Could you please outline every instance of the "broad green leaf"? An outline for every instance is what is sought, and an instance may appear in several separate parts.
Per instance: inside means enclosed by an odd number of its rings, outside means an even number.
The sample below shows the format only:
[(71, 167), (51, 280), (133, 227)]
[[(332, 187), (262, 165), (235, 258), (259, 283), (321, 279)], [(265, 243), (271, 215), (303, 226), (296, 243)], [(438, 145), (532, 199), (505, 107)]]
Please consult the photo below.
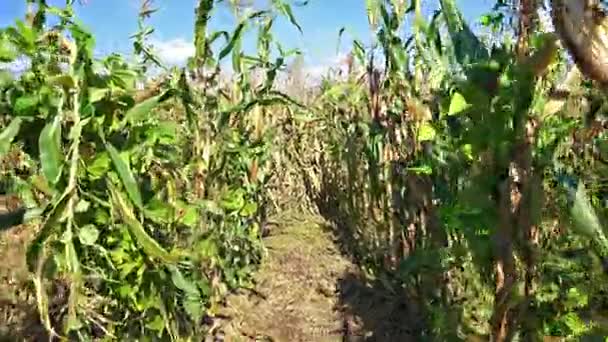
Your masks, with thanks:
[(122, 124), (128, 123), (132, 125), (138, 124), (147, 119), (150, 112), (153, 109), (160, 103), (164, 93), (150, 98), (143, 101), (137, 104), (126, 112)]
[(94, 160), (87, 166), (87, 170), (92, 178), (93, 180), (101, 178), (105, 176), (110, 169), (111, 165), (111, 159), (109, 154), (106, 150), (96, 154)]
[(61, 150), (61, 120), (60, 116), (56, 116), (53, 121), (47, 124), (40, 133), (39, 140), (40, 161), (44, 175), (49, 183), (53, 185), (56, 185), (60, 178), (63, 165), (63, 158), (64, 156)]
[(257, 212), (258, 207), (256, 203), (254, 202), (248, 202), (241, 210), (240, 215), (244, 217), (249, 217), (253, 215)]
[(14, 45), (5, 34), (0, 34), (0, 62), (9, 63), (13, 61), (17, 58), (18, 54), (16, 47)]
[(417, 174), (423, 174), (428, 175), (432, 174), (432, 167), (428, 165), (422, 165), (420, 166), (408, 167), (407, 170), (410, 171), (411, 171)]
[(183, 303), (185, 311), (187, 312), (190, 317), (194, 322), (198, 322), (203, 316), (203, 302), (199, 296), (194, 297), (192, 296), (186, 296)]
[(110, 185), (110, 189), (112, 200), (112, 202), (133, 235), (137, 243), (141, 246), (143, 250), (148, 256), (162, 260), (165, 264), (172, 264), (176, 261), (174, 257), (163, 248), (158, 242), (148, 235), (143, 226), (137, 219), (135, 215), (122, 196), (114, 187)]
[(127, 162), (122, 158), (117, 150), (110, 143), (106, 143), (106, 148), (109, 153), (115, 168), (127, 193), (138, 209), (143, 209), (143, 202), (141, 194), (139, 188), (131, 171)]
[(0, 132), (0, 157), (4, 156), (9, 150), (12, 142), (15, 137), (19, 132), (22, 123), (22, 119), (17, 117), (13, 119), (9, 125)]
[(431, 141), (435, 139), (436, 135), (436, 131), (432, 125), (428, 123), (425, 123), (420, 126), (418, 133), (418, 141)]
[(83, 245), (91, 246), (95, 245), (95, 244), (98, 239), (100, 234), (98, 229), (93, 225), (87, 225), (81, 228), (80, 228), (78, 232), (78, 236), (80, 241)]
[(178, 268), (175, 266), (170, 265), (168, 267), (171, 273), (171, 277), (173, 284), (187, 295), (195, 297), (199, 295), (199, 290), (195, 283), (186, 279)]
[(60, 224), (60, 220), (66, 209), (69, 198), (65, 192), (62, 196), (53, 203), (47, 206), (39, 216), (46, 218), (46, 220), (35, 238), (30, 244), (26, 253), (26, 260), (30, 272), (34, 272), (39, 264), (42, 252), (47, 240), (56, 231)]
[(146, 206), (144, 210), (144, 214), (146, 217), (154, 222), (161, 224), (167, 224), (171, 223), (172, 218), (174, 214), (174, 210), (168, 203), (157, 198), (153, 198)]
[(35, 110), (39, 104), (39, 98), (37, 94), (29, 94), (18, 98), (15, 103), (13, 109), (16, 115), (28, 116), (33, 115)]
[(91, 87), (87, 90), (89, 90), (89, 99), (90, 103), (94, 103), (99, 101), (103, 99), (108, 94), (110, 90), (107, 88), (95, 88)]
[(163, 319), (160, 315), (156, 315), (153, 320), (149, 322), (146, 324), (146, 328), (147, 328), (154, 331), (160, 332), (164, 331), (165, 327), (165, 323)]
[(244, 197), (245, 193), (243, 189), (239, 189), (237, 190), (231, 191), (226, 194), (220, 203), (220, 206), (225, 209), (230, 211), (239, 210), (245, 205), (245, 201)]
[(448, 116), (451, 116), (456, 115), (461, 113), (469, 108), (470, 108), (470, 104), (469, 104), (461, 93), (457, 92), (455, 92), (452, 96), (450, 103), (448, 112)]

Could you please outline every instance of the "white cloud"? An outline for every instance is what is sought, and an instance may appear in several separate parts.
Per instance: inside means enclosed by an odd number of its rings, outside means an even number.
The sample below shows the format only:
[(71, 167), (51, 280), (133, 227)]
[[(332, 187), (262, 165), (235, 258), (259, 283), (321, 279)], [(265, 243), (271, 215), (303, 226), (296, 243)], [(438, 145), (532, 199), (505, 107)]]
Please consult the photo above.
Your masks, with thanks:
[(152, 42), (157, 56), (165, 63), (171, 65), (184, 65), (188, 58), (194, 55), (195, 51), (194, 44), (182, 38), (175, 38), (167, 41), (157, 40)]

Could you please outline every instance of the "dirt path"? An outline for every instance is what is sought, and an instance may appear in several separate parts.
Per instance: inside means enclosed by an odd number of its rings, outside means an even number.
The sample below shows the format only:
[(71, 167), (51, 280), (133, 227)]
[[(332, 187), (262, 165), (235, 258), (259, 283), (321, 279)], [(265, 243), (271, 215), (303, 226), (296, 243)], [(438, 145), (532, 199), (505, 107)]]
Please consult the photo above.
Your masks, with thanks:
[(256, 290), (230, 296), (222, 315), (230, 318), (216, 323), (215, 335), (226, 341), (308, 341), (413, 341), (405, 328), (405, 303), (399, 301), (398, 297), (362, 277), (356, 266), (339, 252), (330, 229), (318, 218), (304, 215), (279, 218), (280, 225), (266, 239), (268, 254), (255, 280), (257, 284)]

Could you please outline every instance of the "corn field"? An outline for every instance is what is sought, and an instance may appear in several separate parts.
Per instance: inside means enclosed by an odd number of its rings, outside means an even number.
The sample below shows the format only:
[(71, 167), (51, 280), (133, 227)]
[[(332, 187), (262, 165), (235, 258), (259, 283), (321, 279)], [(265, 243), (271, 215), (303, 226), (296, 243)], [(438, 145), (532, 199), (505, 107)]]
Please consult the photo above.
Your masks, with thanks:
[[(298, 2), (274, 0), (262, 5), (242, 1), (198, 0), (195, 10), (194, 53), (185, 66), (167, 66), (155, 54), (149, 20), (157, 11), (153, 0), (141, 0), (131, 60), (116, 52), (97, 58), (95, 36), (75, 15), (75, 7), (88, 5), (69, 0), (57, 8), (42, 0), (27, 0), (28, 14), (0, 32), (0, 234), (21, 228), (33, 233), (24, 253), (28, 279), (21, 287), (36, 307), (37, 323), (50, 340), (85, 340), (202, 341), (209, 333), (205, 320), (216, 315), (228, 293), (254, 287), (253, 277), (265, 258), (264, 238), (269, 232), (271, 218), (289, 210), (310, 212), (328, 221), (349, 255), (370, 278), (378, 278), (407, 301), (416, 340), (451, 340), (538, 341), (551, 337), (567, 340), (604, 340), (608, 333), (608, 240), (606, 236), (608, 161), (606, 122), (608, 71), (607, 21), (602, 2), (590, 0), (500, 1), (480, 20), (482, 30), (472, 29), (455, 0), (440, 0), (432, 4), (418, 0), (365, 0), (371, 41), (349, 40), (350, 52), (342, 66), (311, 83), (302, 67), (303, 51), (285, 49), (276, 36), (276, 20), (286, 20), (299, 31), (307, 31), (298, 20)], [(209, 22), (221, 6), (230, 6), (237, 24), (232, 31), (212, 31)], [(244, 35), (254, 32), (256, 53), (244, 53)], [(7, 65), (27, 58), (28, 68), (17, 75)], [(550, 13), (551, 23), (542, 23), (539, 13)]]

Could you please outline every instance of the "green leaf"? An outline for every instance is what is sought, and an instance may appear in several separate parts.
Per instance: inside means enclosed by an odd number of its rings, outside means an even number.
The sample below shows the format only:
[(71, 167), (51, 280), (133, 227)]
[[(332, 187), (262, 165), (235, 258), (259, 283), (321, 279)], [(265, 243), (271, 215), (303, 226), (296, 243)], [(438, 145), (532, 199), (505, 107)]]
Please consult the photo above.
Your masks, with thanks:
[(458, 92), (455, 92), (452, 96), (450, 103), (448, 112), (448, 116), (451, 116), (459, 114), (466, 110), (470, 107), (470, 105), (466, 100), (462, 94)]
[(165, 94), (161, 94), (150, 98), (143, 101), (137, 104), (126, 112), (125, 116), (122, 122), (122, 127), (126, 123), (133, 125), (138, 124), (147, 119), (150, 112), (153, 109), (158, 105)]
[(295, 26), (301, 34), (303, 31), (301, 27), (297, 21), (293, 13), (291, 6), (287, 3), (282, 0), (274, 0), (274, 3), (280, 13), (287, 17), (291, 24)]
[(110, 155), (110, 157), (126, 191), (130, 198), (133, 202), (139, 209), (143, 209), (143, 202), (141, 194), (139, 188), (131, 171), (127, 162), (122, 158), (118, 152), (110, 143), (106, 143), (106, 148)]
[(60, 178), (63, 165), (63, 154), (61, 150), (61, 144), (60, 140), (61, 136), (61, 118), (57, 115), (53, 121), (47, 124), (40, 133), (39, 139), (40, 161), (44, 175), (49, 183), (53, 185), (57, 184)]
[(257, 212), (258, 207), (256, 203), (254, 202), (248, 202), (241, 210), (240, 215), (244, 217), (249, 217), (253, 215)]
[(420, 165), (422, 166), (408, 167), (407, 170), (410, 171), (411, 171), (417, 174), (421, 174), (428, 175), (432, 174), (432, 167), (428, 165)]
[(243, 20), (238, 24), (227, 45), (220, 51), (218, 59), (221, 60), (227, 56), (232, 51), (235, 46), (236, 45), (240, 45), (241, 37), (242, 39), (242, 34), (246, 26), (247, 22), (247, 20)]
[(173, 284), (187, 295), (195, 297), (199, 295), (199, 290), (196, 284), (186, 279), (178, 268), (174, 266), (168, 266), (171, 273), (171, 277)]
[(34, 93), (34, 94), (25, 95), (18, 98), (15, 102), (13, 109), (16, 115), (26, 116), (30, 116), (34, 114), (34, 111), (37, 107), (39, 103), (39, 99), (38, 95)]
[(146, 328), (147, 328), (154, 331), (161, 332), (163, 331), (165, 327), (165, 323), (163, 319), (160, 315), (156, 315), (153, 320), (149, 322), (146, 324)]
[(91, 246), (95, 245), (96, 242), (99, 237), (100, 234), (98, 229), (93, 225), (87, 225), (79, 229), (78, 235), (80, 242), (84, 245)]
[(431, 141), (435, 139), (436, 135), (436, 131), (432, 125), (428, 123), (425, 123), (420, 126), (418, 133), (418, 141)]
[(19, 117), (13, 119), (9, 125), (0, 133), (0, 157), (4, 156), (9, 151), (11, 143), (15, 137), (19, 132), (22, 121)]
[(222, 199), (219, 205), (224, 209), (232, 211), (240, 210), (245, 204), (245, 200), (244, 198), (245, 192), (242, 188), (237, 190), (229, 191)]
[(5, 87), (11, 85), (14, 80), (13, 74), (11, 72), (4, 70), (0, 70), (0, 87)]
[(481, 42), (466, 23), (464, 17), (455, 0), (440, 0), (441, 8), (450, 36), (454, 50), (456, 61), (463, 66), (482, 60), (487, 59), (489, 56), (487, 51)]
[(110, 89), (106, 88), (95, 88), (91, 87), (87, 90), (89, 90), (89, 99), (90, 103), (94, 103), (99, 101), (103, 99), (110, 91)]
[(95, 180), (104, 177), (109, 170), (111, 166), (111, 159), (109, 154), (106, 150), (96, 154), (95, 158), (87, 168), (92, 180)]
[(183, 304), (185, 310), (193, 321), (196, 322), (200, 321), (203, 315), (203, 303), (200, 296), (193, 297), (191, 296), (186, 296)]
[(135, 241), (141, 246), (143, 250), (148, 256), (159, 259), (167, 264), (172, 264), (177, 261), (174, 257), (163, 248), (158, 242), (148, 235), (143, 226), (137, 219), (131, 208), (127, 204), (125, 200), (119, 192), (109, 182), (109, 187), (111, 194), (112, 202), (129, 229), (131, 233), (135, 237)]
[(10, 63), (16, 59), (18, 55), (17, 50), (15, 46), (5, 34), (0, 34), (0, 62), (6, 63)]
[(156, 223), (163, 224), (167, 224), (171, 223), (171, 219), (173, 215), (174, 211), (172, 207), (168, 203), (157, 198), (153, 198), (146, 206), (144, 212), (145, 216), (149, 219)]

